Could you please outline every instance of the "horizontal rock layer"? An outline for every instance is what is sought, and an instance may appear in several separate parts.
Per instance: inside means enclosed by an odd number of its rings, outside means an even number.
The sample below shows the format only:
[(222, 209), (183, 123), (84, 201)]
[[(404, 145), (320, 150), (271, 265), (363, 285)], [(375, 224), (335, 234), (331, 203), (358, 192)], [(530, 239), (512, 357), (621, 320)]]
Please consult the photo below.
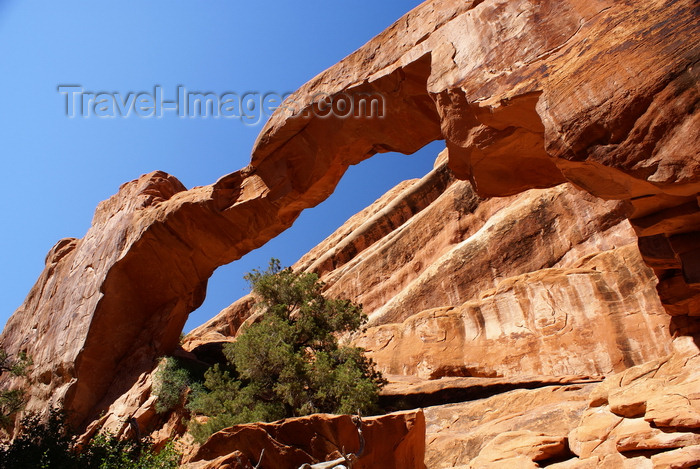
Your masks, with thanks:
[[(577, 267), (546, 269), (502, 280), (495, 289), (482, 291), (477, 298), (455, 307), (450, 306), (432, 309), (413, 315), (401, 323), (368, 328), (354, 343), (366, 349), (382, 371), (393, 374), (415, 375), (425, 378), (437, 378), (443, 376), (491, 376), (514, 377), (526, 375), (607, 375), (664, 355), (670, 351), (668, 317), (663, 311), (654, 292), (655, 277), (641, 261), (636, 245), (630, 245), (584, 259)], [(447, 276), (441, 280), (446, 283), (451, 278)]]
[(700, 378), (697, 371), (697, 349), (694, 345), (685, 350), (677, 350), (667, 357), (634, 367), (608, 378), (601, 384), (551, 386), (534, 390), (516, 390), (472, 402), (432, 407), (425, 410), (427, 430), (426, 464), (430, 468), (490, 468), (513, 467), (534, 468), (543, 466), (560, 469), (608, 468), (613, 467), (630, 468), (693, 467), (700, 463), (698, 424)]

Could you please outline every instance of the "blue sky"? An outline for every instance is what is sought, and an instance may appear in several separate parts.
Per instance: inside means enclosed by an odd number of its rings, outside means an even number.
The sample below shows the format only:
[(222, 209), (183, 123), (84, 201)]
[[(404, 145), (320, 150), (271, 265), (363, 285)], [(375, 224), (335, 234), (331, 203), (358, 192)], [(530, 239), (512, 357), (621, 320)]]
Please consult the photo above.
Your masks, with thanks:
[[(123, 1), (0, 1), (0, 142), (2, 158), (0, 201), (4, 229), (0, 230), (0, 280), (3, 289), (0, 298), (0, 325), (18, 307), (41, 272), (46, 253), (60, 237), (82, 237), (88, 229), (96, 204), (114, 194), (122, 183), (157, 169), (173, 174), (188, 187), (212, 183), (221, 176), (246, 166), (254, 140), (263, 125), (246, 125), (237, 119), (182, 119), (173, 112), (160, 118), (139, 118), (132, 113), (129, 118), (65, 117), (66, 97), (58, 92), (58, 85), (79, 85), (86, 91), (120, 93), (152, 92), (160, 84), (166, 99), (174, 98), (179, 84), (191, 91), (226, 92), (290, 92), (370, 40), (420, 1), (276, 1), (242, 2), (231, 0)], [(210, 281), (207, 301), (190, 317), (186, 330), (202, 323), (248, 291), (241, 275), (253, 268), (265, 266), (272, 255), (287, 265), (292, 263), (346, 220), (403, 179), (422, 176), (430, 169), (441, 145), (439, 141), (410, 156), (381, 154), (349, 170), (333, 197), (316, 208), (305, 211), (289, 231), (242, 259), (218, 270)]]

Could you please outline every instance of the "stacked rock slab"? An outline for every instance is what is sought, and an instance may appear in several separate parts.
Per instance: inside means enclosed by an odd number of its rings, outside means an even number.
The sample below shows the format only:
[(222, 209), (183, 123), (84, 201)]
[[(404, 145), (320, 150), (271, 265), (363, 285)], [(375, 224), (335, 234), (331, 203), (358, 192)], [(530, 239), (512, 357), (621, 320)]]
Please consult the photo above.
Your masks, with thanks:
[(468, 469), (509, 467), (570, 469), (627, 468), (632, 469), (691, 468), (700, 465), (700, 403), (697, 349), (680, 342), (674, 354), (630, 369), (609, 377), (602, 384), (550, 386), (533, 391), (513, 391), (478, 401), (426, 409), (427, 440), (426, 465), (435, 469), (458, 468)]

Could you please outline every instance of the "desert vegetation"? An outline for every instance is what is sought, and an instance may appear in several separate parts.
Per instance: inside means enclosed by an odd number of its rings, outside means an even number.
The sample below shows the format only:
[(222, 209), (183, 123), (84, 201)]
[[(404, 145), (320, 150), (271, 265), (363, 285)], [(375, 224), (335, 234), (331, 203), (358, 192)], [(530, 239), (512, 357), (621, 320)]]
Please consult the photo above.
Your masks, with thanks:
[(266, 271), (254, 270), (245, 277), (257, 299), (257, 320), (244, 328), (235, 341), (223, 347), (226, 362), (215, 364), (204, 373), (202, 380), (193, 379), (193, 375), (171, 358), (162, 363), (156, 375), (154, 391), (158, 396), (157, 411), (163, 411), (176, 406), (190, 386), (186, 406), (193, 416), (189, 427), (196, 440), (203, 441), (214, 432), (231, 425), (260, 421), (269, 421), (321, 412), (347, 414), (374, 412), (377, 408), (378, 393), (385, 381), (362, 349), (342, 343), (340, 336), (359, 330), (367, 320), (360, 306), (348, 300), (326, 298), (323, 294), (323, 284), (315, 273), (296, 273), (289, 268), (282, 268), (278, 260), (272, 259)]
[(65, 415), (59, 409), (52, 409), (47, 418), (41, 418), (38, 414), (29, 413), (20, 420), (17, 436), (9, 443), (0, 446), (0, 469), (30, 468), (91, 469), (175, 469), (178, 465), (181, 456), (170, 442), (162, 448), (156, 449), (148, 439), (121, 440), (109, 434), (98, 434), (88, 444), (81, 447), (77, 444), (78, 435), (65, 423)]

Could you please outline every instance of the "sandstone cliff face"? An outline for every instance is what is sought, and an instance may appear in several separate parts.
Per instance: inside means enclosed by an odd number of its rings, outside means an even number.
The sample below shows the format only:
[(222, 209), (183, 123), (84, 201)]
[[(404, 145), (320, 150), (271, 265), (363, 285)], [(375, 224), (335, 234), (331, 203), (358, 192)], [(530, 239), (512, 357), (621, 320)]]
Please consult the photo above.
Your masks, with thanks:
[(606, 375), (656, 358), (669, 352), (668, 320), (654, 294), (655, 279), (643, 264), (635, 245), (608, 251), (585, 260), (578, 267), (569, 269), (547, 269), (503, 280), (495, 289), (483, 291), (474, 299), (456, 307), (435, 308), (413, 315), (401, 323), (369, 328), (355, 343), (365, 348), (383, 371), (392, 374), (416, 375), (425, 378), (452, 376), (594, 375)]
[[(426, 107), (417, 107), (410, 112), (392, 113), (399, 92), (417, 92), (416, 79), (425, 79), (425, 90), (437, 109), (441, 132), (449, 150), (449, 163), (458, 178), (470, 179), (481, 195), (510, 195), (532, 187), (548, 187), (568, 179), (599, 197), (631, 200), (636, 229), (643, 236), (663, 235), (650, 241), (650, 259), (659, 259), (660, 296), (671, 314), (697, 314), (697, 263), (699, 218), (697, 193), (699, 185), (697, 59), (698, 26), (692, 1), (610, 2), (486, 1), (464, 2), (435, 1), (424, 3), (354, 54), (303, 86), (292, 98), (297, 102), (309, 102), (319, 89), (332, 95), (353, 91), (386, 92), (387, 114), (380, 127), (388, 124), (414, 136), (413, 130), (425, 132)], [(357, 122), (336, 123), (293, 119), (279, 112), (268, 123), (259, 138), (252, 164), (273, 155), (296, 154), (309, 142), (322, 151), (343, 151), (343, 157), (386, 149), (400, 150), (387, 133), (381, 145), (327, 145), (326, 137), (331, 129), (340, 135), (357, 136)], [(376, 135), (375, 127), (360, 134)]]
[[(582, 385), (553, 385), (534, 390), (515, 390), (475, 401), (430, 407), (425, 410), (427, 430), (426, 439), (426, 464), (428, 468), (439, 469), (458, 467), (467, 467), (470, 462), (478, 457), (485, 447), (501, 435), (508, 435), (515, 446), (523, 442), (523, 435), (546, 435), (555, 442), (554, 452), (566, 453), (566, 446), (561, 444), (571, 430), (576, 426), (587, 406), (587, 399), (596, 384)], [(536, 444), (532, 441), (523, 445), (523, 449), (537, 453)], [(512, 467), (532, 467), (532, 458), (524, 464), (513, 464)], [(544, 459), (554, 455), (550, 452)], [(487, 462), (481, 467), (490, 467)], [(516, 437), (515, 432), (521, 432)]]
[[(634, 235), (623, 218), (623, 207), (617, 203), (607, 203), (587, 196), (568, 185), (545, 191), (531, 191), (521, 196), (483, 201), (475, 197), (469, 184), (461, 181), (456, 183), (431, 207), (414, 218), (338, 272), (321, 277), (333, 284), (328, 293), (355, 296), (371, 313), (371, 324), (397, 322), (430, 307), (457, 305), (500, 283), (504, 278), (574, 261), (581, 255), (634, 242)], [(365, 302), (374, 288), (383, 292), (383, 303)], [(397, 282), (398, 286), (392, 289), (392, 282)]]
[[(584, 416), (594, 385), (590, 381), (666, 356), (672, 351), (669, 321), (655, 291), (656, 277), (641, 259), (634, 232), (625, 217), (624, 204), (596, 199), (566, 184), (544, 190), (531, 190), (511, 198), (478, 198), (468, 182), (453, 179), (441, 155), (434, 170), (423, 179), (403, 182), (351, 219), (294, 265), (295, 269), (316, 271), (327, 284), (327, 292), (363, 302), (373, 325), (352, 340), (365, 349), (390, 380), (381, 400), (389, 408), (426, 407), (428, 422), (426, 463), (428, 468), (467, 467), (499, 467), (505, 458), (518, 467), (536, 467), (536, 461), (551, 462), (574, 459), (567, 436)], [(184, 347), (196, 352), (205, 342), (232, 340), (253, 310), (253, 298), (245, 297), (190, 334)], [(222, 450), (218, 457), (232, 457)]]
[[(583, 255), (634, 242), (636, 238), (624, 218), (625, 206), (617, 202), (604, 202), (568, 186), (506, 198), (480, 199), (467, 181), (453, 181), (427, 205), (415, 197), (415, 188), (433, 184), (434, 175), (430, 174), (398, 194), (390, 204), (413, 207), (413, 212), (404, 213), (400, 227), (392, 217), (387, 223), (382, 210), (356, 228), (347, 224), (301, 259), (294, 268), (316, 271), (329, 286), (328, 294), (348, 296), (363, 304), (373, 324), (396, 322), (431, 307), (460, 304), (508, 277), (557, 265), (567, 266)], [(370, 230), (377, 242), (370, 245), (365, 241)], [(446, 171), (441, 164), (433, 173)], [(342, 236), (339, 249), (334, 241)], [(347, 258), (348, 251), (354, 254), (352, 259)]]
[[(434, 0), (425, 2), (353, 54), (301, 87), (289, 100), (303, 110), (313, 109), (313, 96), (379, 92), (384, 98), (385, 116), (368, 124), (364, 119), (332, 119), (276, 112), (260, 134), (248, 167), (225, 176), (212, 185), (187, 190), (173, 177), (157, 171), (124, 185), (114, 197), (99, 206), (86, 237), (60, 241), (48, 255), (45, 270), (0, 337), (0, 345), (10, 353), (25, 351), (34, 358), (28, 409), (43, 410), (49, 402), (62, 402), (76, 423), (86, 425), (150, 372), (157, 356), (172, 352), (187, 315), (203, 301), (207, 279), (216, 267), (235, 260), (289, 227), (301, 211), (327, 198), (348, 166), (385, 150), (409, 153), (438, 138), (446, 140), (448, 164), (456, 178), (469, 180), (479, 196), (510, 196), (532, 188), (545, 189), (569, 180), (599, 198), (625, 200), (625, 206), (610, 202), (607, 210), (620, 220), (627, 215), (638, 236), (642, 259), (656, 272), (659, 296), (677, 334), (697, 334), (697, 316), (700, 312), (700, 121), (697, 76), (700, 36), (696, 5), (692, 0), (618, 2), (610, 0), (494, 0), (461, 2)], [(333, 285), (354, 287), (375, 313), (374, 324), (403, 322), (429, 308), (447, 306), (453, 311), (500, 301), (498, 285), (512, 285), (517, 294), (541, 296), (546, 288), (517, 281), (518, 277), (545, 268), (561, 269), (548, 281), (569, 291), (567, 273), (599, 243), (607, 244), (618, 228), (596, 213), (583, 225), (559, 226), (539, 210), (511, 222), (529, 236), (511, 238), (507, 225), (499, 225), (498, 202), (481, 214), (482, 223), (459, 224), (471, 213), (469, 196), (455, 218), (444, 223), (455, 232), (463, 229), (461, 240), (487, 240), (489, 230), (500, 230), (510, 249), (494, 255), (476, 243), (450, 260), (451, 238), (413, 237), (414, 250), (404, 243), (403, 252), (415, 252), (423, 264), (398, 261), (396, 273), (358, 283), (341, 274), (355, 267), (354, 247), (366, 246), (365, 256), (383, 244), (369, 225), (355, 245), (340, 246), (334, 260), (315, 255), (315, 269), (339, 276)], [(433, 275), (422, 275), (434, 264), (458, 271), (460, 257), (470, 254), (490, 267), (452, 292)], [(664, 349), (655, 335), (662, 323), (651, 320), (655, 306), (636, 309), (645, 296), (626, 283), (624, 270), (615, 289), (632, 294), (623, 304), (641, 313), (647, 353)], [(577, 295), (607, 309), (621, 306), (605, 290), (611, 283), (609, 272), (588, 274), (589, 293), (555, 296), (546, 304), (575, 305)], [(617, 343), (596, 355), (595, 371), (644, 360), (643, 346)], [(523, 326), (546, 312), (517, 302), (508, 321), (488, 321), (493, 332), (514, 338), (513, 330), (501, 326), (521, 317)], [(387, 198), (385, 222), (399, 242), (407, 214), (426, 211), (392, 204)], [(437, 170), (433, 184), (447, 188), (415, 187), (414, 199), (430, 205), (455, 187)], [(536, 262), (518, 259), (519, 245), (540, 244)], [(539, 237), (538, 222), (550, 233), (562, 232), (562, 239)], [(630, 332), (630, 322), (618, 321), (615, 330)], [(561, 447), (561, 442), (547, 440), (539, 447)], [(586, 314), (572, 313), (571, 320), (581, 320)], [(649, 280), (648, 273), (635, 277), (643, 283)], [(624, 246), (616, 241), (603, 250)], [(495, 289), (483, 299), (474, 296)], [(546, 333), (546, 323), (534, 322)]]
[[(157, 208), (164, 202), (185, 189), (176, 179), (162, 172), (156, 172), (123, 185), (118, 193), (97, 208), (91, 227), (84, 238), (60, 240), (47, 256), (45, 269), (24, 303), (9, 320), (0, 339), (3, 348), (13, 355), (23, 350), (35, 361), (30, 376), (29, 410), (43, 410), (64, 400), (67, 409), (78, 417), (77, 424), (96, 407), (108, 389), (112, 390), (111, 398), (116, 398), (133, 384), (131, 377), (150, 370), (155, 356), (173, 348), (183, 325), (186, 312), (199, 305), (204, 298), (207, 275), (198, 276), (186, 266), (176, 267), (176, 259), (167, 260), (170, 247), (153, 237), (141, 237), (144, 223), (154, 230), (161, 229), (158, 220), (141, 218), (143, 214)], [(188, 294), (177, 290), (178, 278), (189, 274), (198, 279), (198, 288)], [(151, 293), (146, 295), (141, 284), (147, 277)], [(169, 263), (173, 276), (167, 279), (162, 270)], [(165, 304), (163, 299), (169, 296), (178, 299)], [(139, 310), (149, 314), (133, 314)]]

